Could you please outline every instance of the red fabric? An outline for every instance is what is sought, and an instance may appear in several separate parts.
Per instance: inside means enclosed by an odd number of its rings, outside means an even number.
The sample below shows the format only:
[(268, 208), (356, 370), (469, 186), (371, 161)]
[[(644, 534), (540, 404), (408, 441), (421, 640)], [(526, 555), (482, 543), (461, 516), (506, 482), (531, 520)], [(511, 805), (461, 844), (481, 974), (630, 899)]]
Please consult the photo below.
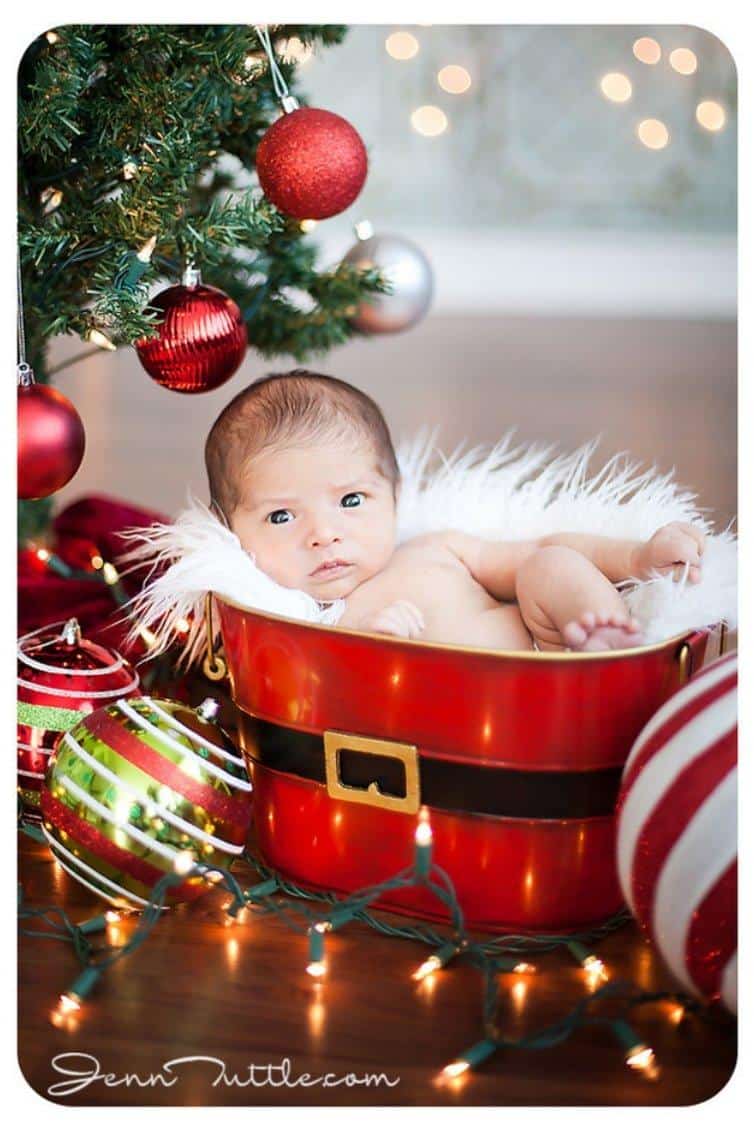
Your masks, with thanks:
[[(92, 579), (63, 578), (42, 565), (33, 550), (23, 547), (18, 556), (18, 635), (54, 622), (76, 617), (85, 635), (134, 659), (143, 653), (140, 645), (125, 650), (124, 640), (130, 626), (115, 604), (112, 593), (92, 571)], [(44, 540), (44, 546), (74, 569), (86, 568), (95, 549), (104, 560), (117, 564), (128, 547), (121, 535), (127, 528), (171, 520), (159, 512), (149, 511), (106, 496), (91, 495), (80, 499), (63, 509), (52, 523), (52, 538)], [(122, 576), (123, 587), (131, 597), (142, 587), (147, 571), (139, 568)]]

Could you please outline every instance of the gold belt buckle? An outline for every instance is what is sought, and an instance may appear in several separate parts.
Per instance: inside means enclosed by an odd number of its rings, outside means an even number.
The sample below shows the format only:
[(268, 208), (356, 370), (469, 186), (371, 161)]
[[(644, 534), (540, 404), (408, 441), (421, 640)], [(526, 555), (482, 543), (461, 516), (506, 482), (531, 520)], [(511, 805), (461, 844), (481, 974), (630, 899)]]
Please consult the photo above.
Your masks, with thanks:
[[(392, 741), (375, 739), (329, 730), (324, 733), (326, 784), (329, 797), (355, 803), (367, 804), (377, 808), (410, 814), (416, 814), (420, 808), (418, 751), (416, 746)], [(345, 785), (340, 778), (340, 763), (339, 754), (342, 749), (397, 759), (404, 765), (406, 787), (404, 797), (396, 797), (382, 792), (375, 781), (370, 782), (366, 789)]]

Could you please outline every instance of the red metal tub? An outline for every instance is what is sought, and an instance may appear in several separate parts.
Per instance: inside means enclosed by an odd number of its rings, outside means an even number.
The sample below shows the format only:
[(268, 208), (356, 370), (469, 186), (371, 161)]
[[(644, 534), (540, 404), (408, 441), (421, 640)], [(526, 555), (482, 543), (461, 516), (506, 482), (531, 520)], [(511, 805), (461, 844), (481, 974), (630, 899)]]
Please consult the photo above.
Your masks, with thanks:
[[(412, 862), (418, 805), (429, 807), (436, 862), (450, 874), (469, 925), (483, 930), (547, 931), (572, 929), (604, 919), (622, 905), (614, 861), (614, 806), (623, 764), (641, 727), (703, 660), (707, 632), (695, 632), (628, 651), (597, 653), (492, 652), (322, 627), (241, 608), (215, 596), (233, 699), (241, 712), (240, 733), (255, 788), (255, 822), (259, 849), (268, 864), (302, 885), (346, 893), (387, 878)], [(414, 889), (395, 893), (384, 906), (428, 918), (443, 917), (429, 894)]]

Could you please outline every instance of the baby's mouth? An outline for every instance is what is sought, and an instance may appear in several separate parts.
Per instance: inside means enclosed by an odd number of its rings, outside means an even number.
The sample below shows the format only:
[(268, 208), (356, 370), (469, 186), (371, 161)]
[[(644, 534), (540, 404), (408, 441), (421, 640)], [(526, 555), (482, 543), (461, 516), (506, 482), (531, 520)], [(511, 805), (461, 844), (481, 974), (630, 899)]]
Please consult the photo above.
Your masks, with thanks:
[(317, 578), (324, 579), (330, 579), (340, 575), (347, 570), (353, 567), (353, 564), (341, 559), (335, 559), (323, 563), (314, 570), (310, 575)]

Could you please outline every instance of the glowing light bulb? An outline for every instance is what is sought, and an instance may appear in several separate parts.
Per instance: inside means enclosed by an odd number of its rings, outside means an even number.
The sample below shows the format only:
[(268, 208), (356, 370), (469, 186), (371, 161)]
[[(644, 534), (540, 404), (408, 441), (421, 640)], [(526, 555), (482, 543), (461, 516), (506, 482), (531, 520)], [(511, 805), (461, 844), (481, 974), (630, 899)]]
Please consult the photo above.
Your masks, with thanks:
[(68, 994), (61, 994), (59, 998), (59, 1006), (60, 1010), (64, 1015), (68, 1013), (79, 1011), (81, 1007), (80, 1001), (73, 996)]
[(519, 974), (533, 973), (537, 970), (535, 966), (526, 962), (521, 962), (514, 967), (513, 972)]
[(431, 826), (429, 822), (429, 812), (426, 806), (422, 806), (419, 812), (418, 821), (415, 833), (415, 842), (417, 846), (427, 846), (432, 844), (433, 837)]
[(119, 574), (116, 568), (109, 562), (105, 562), (102, 570), (104, 579), (108, 585), (113, 585), (119, 581)]
[(412, 975), (413, 979), (419, 981), (423, 980), (435, 972), (441, 967), (442, 963), (436, 955), (433, 955), (422, 963), (422, 964)]
[(631, 1069), (640, 1073), (649, 1080), (654, 1081), (660, 1077), (660, 1070), (653, 1049), (646, 1045), (640, 1044), (629, 1050), (626, 1056), (626, 1063)]
[(601, 80), (600, 85), (601, 90), (604, 96), (611, 101), (619, 103), (627, 101), (632, 96), (632, 84), (626, 75), (618, 72), (612, 72), (604, 75)]
[(442, 1075), (449, 1079), (454, 1079), (460, 1076), (470, 1069), (470, 1064), (465, 1060), (461, 1059), (453, 1062), (447, 1065), (443, 1068)]
[(590, 954), (582, 961), (582, 967), (590, 979), (608, 981), (608, 976), (607, 969), (602, 961), (596, 955)]
[(430, 105), (424, 105), (413, 111), (411, 115), (411, 123), (415, 131), (426, 137), (433, 137), (438, 136), (446, 130), (448, 125), (448, 120), (444, 112), (436, 106)]
[(722, 129), (726, 121), (726, 115), (723, 106), (718, 102), (711, 100), (706, 100), (699, 103), (696, 108), (696, 118), (698, 123), (704, 128), (713, 132)]
[(385, 41), (385, 48), (388, 54), (393, 58), (400, 61), (405, 61), (414, 57), (419, 52), (419, 44), (416, 38), (410, 32), (395, 32), (388, 36)]
[(137, 253), (137, 258), (142, 262), (146, 263), (150, 261), (157, 242), (157, 236), (151, 236), (142, 246)]
[(153, 649), (159, 642), (159, 638), (150, 630), (141, 624), (138, 629), (139, 634), (144, 643), (146, 644), (149, 649)]
[(374, 228), (370, 221), (364, 219), (355, 225), (355, 233), (358, 239), (364, 241), (370, 239), (374, 234)]
[(118, 912), (113, 910), (109, 910), (105, 912), (105, 918), (108, 924), (113, 924), (117, 923), (121, 921), (122, 915)]
[(307, 233), (313, 231), (317, 226), (317, 221), (312, 219), (305, 219), (300, 222), (299, 228), (302, 232)]
[(117, 347), (106, 335), (99, 330), (92, 328), (87, 335), (87, 339), (93, 344), (110, 351), (115, 351)]
[(176, 620), (175, 625), (176, 631), (182, 634), (187, 634), (190, 628), (190, 625), (188, 620), (184, 618), (180, 618)]
[(658, 63), (662, 55), (662, 50), (658, 42), (650, 37), (641, 37), (633, 43), (633, 55), (640, 61), (648, 65), (654, 65)]
[(669, 54), (669, 61), (674, 70), (680, 74), (685, 75), (690, 75), (696, 72), (698, 64), (697, 58), (694, 52), (687, 48), (676, 48)]
[(286, 61), (293, 62), (300, 66), (302, 66), (309, 62), (313, 54), (313, 49), (310, 44), (306, 44), (297, 37), (293, 35), (284, 45), (281, 53)]
[(99, 570), (103, 568), (104, 562), (103, 558), (98, 554), (94, 554), (91, 559), (91, 565), (95, 570)]
[(463, 66), (451, 64), (444, 67), (437, 73), (437, 81), (441, 88), (448, 93), (453, 94), (461, 94), (466, 92), (470, 88), (472, 80), (468, 71)]
[(57, 33), (51, 30), (45, 33), (45, 37), (47, 41), (50, 45), (54, 45), (55, 43), (59, 42), (60, 37)]
[(51, 187), (47, 187), (40, 193), (40, 202), (43, 206), (43, 211), (45, 215), (49, 214), (58, 208), (63, 199), (63, 193), (59, 189), (55, 189)]
[(644, 119), (639, 124), (637, 128), (637, 134), (641, 142), (648, 148), (655, 150), (663, 149), (668, 144), (670, 137), (668, 130), (662, 121), (655, 119)]
[(306, 968), (307, 974), (314, 978), (322, 978), (326, 972), (326, 963), (323, 961), (313, 961), (308, 964)]
[(49, 560), (51, 555), (49, 551), (44, 548), (39, 548), (36, 552), (36, 556), (41, 562), (45, 563)]
[(173, 861), (173, 869), (177, 874), (182, 875), (188, 874), (194, 866), (195, 859), (192, 853), (186, 849), (177, 853)]
[(133, 161), (125, 161), (122, 171), (124, 180), (131, 180), (135, 178), (138, 172), (138, 165)]

